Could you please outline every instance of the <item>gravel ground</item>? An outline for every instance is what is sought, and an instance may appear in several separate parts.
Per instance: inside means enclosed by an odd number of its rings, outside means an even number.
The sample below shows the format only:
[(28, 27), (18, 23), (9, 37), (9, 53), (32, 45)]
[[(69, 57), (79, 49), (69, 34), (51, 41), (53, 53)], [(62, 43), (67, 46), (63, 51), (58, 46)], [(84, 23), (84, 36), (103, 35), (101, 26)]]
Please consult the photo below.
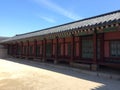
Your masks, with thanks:
[(109, 79), (95, 76), (84, 74), (80, 73), (80, 72), (59, 68), (52, 67), (43, 63), (44, 64), (40, 64), (40, 62), (33, 62), (25, 60), (22, 61), (15, 59), (11, 61), (7, 59), (0, 59), (0, 90), (120, 90), (120, 81), (118, 80)]

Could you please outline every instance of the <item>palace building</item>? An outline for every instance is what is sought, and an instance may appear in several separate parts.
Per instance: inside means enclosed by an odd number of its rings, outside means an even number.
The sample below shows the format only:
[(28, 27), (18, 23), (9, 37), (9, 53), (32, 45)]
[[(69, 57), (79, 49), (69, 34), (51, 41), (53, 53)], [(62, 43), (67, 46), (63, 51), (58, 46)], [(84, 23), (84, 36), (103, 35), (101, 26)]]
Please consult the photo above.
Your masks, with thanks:
[(50, 60), (56, 63), (63, 62), (67, 62), (71, 65), (76, 64), (85, 65), (90, 65), (90, 68), (93, 70), (97, 69), (98, 66), (103, 66), (112, 67), (120, 69), (120, 9), (116, 11), (112, 12), (92, 17), (76, 21), (53, 27), (48, 28), (41, 30), (27, 33), (23, 34), (17, 35), (13, 37), (0, 41), (1, 45), (4, 45), (7, 49), (7, 54), (14, 57), (19, 58), (23, 58), (44, 61), (48, 62), (46, 61)]

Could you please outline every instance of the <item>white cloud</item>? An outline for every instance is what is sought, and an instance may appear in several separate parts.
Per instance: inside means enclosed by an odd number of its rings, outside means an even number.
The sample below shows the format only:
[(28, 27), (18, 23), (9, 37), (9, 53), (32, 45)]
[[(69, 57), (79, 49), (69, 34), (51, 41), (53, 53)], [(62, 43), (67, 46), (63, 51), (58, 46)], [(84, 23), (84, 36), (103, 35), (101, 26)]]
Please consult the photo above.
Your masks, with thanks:
[(55, 23), (56, 21), (53, 19), (48, 17), (42, 16), (40, 16), (40, 18), (46, 21), (51, 23)]
[(62, 15), (71, 19), (76, 20), (80, 19), (82, 17), (80, 17), (74, 13), (70, 12), (58, 5), (53, 2), (52, 2), (48, 0), (33, 0), (39, 4), (42, 4), (46, 6), (53, 11), (54, 11)]

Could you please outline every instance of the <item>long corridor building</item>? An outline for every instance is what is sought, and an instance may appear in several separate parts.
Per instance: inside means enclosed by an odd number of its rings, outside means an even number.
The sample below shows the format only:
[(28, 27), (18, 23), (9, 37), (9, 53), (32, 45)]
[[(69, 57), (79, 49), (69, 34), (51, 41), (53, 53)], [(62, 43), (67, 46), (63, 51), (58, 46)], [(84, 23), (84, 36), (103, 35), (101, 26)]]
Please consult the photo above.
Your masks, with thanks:
[(37, 59), (44, 61), (51, 60), (53, 60), (55, 64), (56, 63), (63, 61), (69, 62), (70, 64), (74, 63), (83, 64), (87, 64), (91, 65), (91, 68), (94, 69), (98, 67), (99, 66), (107, 66), (111, 67), (120, 68), (120, 10), (108, 13), (97, 16), (84, 19), (78, 21), (72, 22), (65, 24), (37, 31), (18, 35), (2, 41), (0, 43), (6, 46), (8, 50), (8, 55), (13, 56), (18, 58)]

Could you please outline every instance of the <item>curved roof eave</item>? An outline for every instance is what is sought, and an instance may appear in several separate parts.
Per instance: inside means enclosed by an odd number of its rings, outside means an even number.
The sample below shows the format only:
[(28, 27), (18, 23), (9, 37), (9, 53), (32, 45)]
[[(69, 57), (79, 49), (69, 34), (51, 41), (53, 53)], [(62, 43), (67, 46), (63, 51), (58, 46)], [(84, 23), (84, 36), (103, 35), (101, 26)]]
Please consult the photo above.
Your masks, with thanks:
[(41, 30), (33, 32), (23, 34), (17, 35), (8, 39), (1, 41), (2, 42), (8, 42), (9, 41), (21, 39), (33, 37), (37, 36), (44, 35), (51, 33), (64, 32), (62, 31), (71, 30), (77, 28), (91, 26), (98, 24), (103, 24), (101, 23), (105, 24), (103, 23), (108, 22), (120, 20), (120, 10), (116, 11), (108, 13), (93, 17), (84, 19), (77, 21), (61, 25), (49, 28), (48, 28)]

